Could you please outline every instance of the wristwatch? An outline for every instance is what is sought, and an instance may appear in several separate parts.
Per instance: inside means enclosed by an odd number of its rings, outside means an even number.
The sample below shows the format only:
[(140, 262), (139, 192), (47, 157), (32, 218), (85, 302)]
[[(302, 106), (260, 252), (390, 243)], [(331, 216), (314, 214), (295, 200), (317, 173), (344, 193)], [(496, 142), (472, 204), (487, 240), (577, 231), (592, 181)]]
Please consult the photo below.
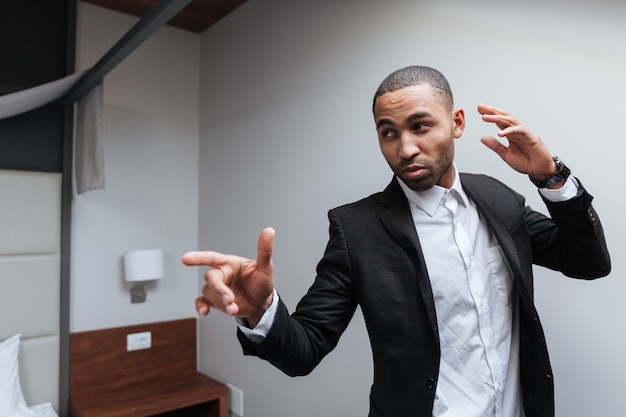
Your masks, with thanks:
[(558, 169), (557, 173), (550, 177), (546, 179), (540, 181), (534, 180), (529, 174), (529, 179), (539, 188), (547, 188), (567, 179), (570, 176), (571, 172), (569, 168), (563, 164), (558, 157), (554, 156), (553, 159)]

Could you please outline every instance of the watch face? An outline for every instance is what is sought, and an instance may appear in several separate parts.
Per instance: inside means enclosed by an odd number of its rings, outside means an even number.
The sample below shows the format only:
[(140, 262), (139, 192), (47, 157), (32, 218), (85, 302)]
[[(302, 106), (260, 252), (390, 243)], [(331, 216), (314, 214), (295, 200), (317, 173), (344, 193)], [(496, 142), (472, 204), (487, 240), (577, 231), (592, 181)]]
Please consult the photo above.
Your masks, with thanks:
[(536, 186), (540, 188), (544, 188), (552, 186), (568, 178), (571, 172), (567, 166), (566, 166), (555, 156), (553, 159), (558, 169), (557, 173), (551, 177), (542, 181), (537, 181), (533, 179), (533, 178), (529, 176), (531, 180)]
[(552, 177), (548, 179), (547, 184), (544, 186), (546, 187), (554, 185), (561, 181), (562, 181), (568, 178), (570, 174), (570, 170), (557, 158), (555, 158), (555, 161), (558, 168), (558, 172)]

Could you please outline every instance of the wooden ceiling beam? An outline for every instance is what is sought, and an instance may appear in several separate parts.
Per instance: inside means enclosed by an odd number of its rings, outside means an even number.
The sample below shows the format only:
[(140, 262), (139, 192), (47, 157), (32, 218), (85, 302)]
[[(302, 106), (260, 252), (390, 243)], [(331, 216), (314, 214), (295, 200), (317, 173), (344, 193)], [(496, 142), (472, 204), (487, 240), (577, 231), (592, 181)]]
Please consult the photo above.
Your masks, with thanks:
[[(243, 4), (247, 0), (193, 0), (166, 24), (197, 33), (201, 33), (209, 27), (221, 19), (236, 8)], [(81, 0), (81, 1), (124, 13), (136, 16), (141, 17), (157, 3), (157, 0)]]

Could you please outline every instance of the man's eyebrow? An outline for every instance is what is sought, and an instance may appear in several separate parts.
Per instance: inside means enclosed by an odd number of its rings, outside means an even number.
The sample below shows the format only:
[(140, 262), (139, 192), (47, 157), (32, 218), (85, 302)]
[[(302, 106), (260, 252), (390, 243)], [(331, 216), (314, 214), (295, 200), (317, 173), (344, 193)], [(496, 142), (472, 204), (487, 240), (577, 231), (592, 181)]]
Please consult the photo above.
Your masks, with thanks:
[(380, 127), (385, 125), (389, 125), (393, 126), (394, 124), (392, 120), (390, 119), (382, 119), (378, 121), (376, 125), (376, 128), (380, 128)]
[[(433, 117), (432, 116), (432, 114), (426, 111), (421, 112), (413, 113), (406, 118), (406, 123), (410, 123), (416, 120)], [(376, 123), (376, 127), (377, 129), (383, 126), (387, 125), (391, 126), (395, 126), (395, 123), (390, 119), (384, 118), (386, 119), (381, 119)]]
[(411, 115), (406, 118), (408, 119), (406, 119), (408, 123), (415, 121), (415, 120), (420, 119), (432, 117), (432, 114), (428, 112), (419, 112), (417, 113), (411, 114)]

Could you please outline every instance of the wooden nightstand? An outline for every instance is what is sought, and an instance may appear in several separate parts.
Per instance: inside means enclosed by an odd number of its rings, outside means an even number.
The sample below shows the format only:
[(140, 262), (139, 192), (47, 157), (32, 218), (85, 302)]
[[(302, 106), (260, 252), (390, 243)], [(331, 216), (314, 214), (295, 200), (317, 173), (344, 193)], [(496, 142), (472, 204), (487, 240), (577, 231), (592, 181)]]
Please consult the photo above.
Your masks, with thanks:
[[(186, 416), (229, 417), (228, 386), (196, 371), (196, 319), (180, 320), (76, 333), (70, 334), (70, 397), (69, 401), (70, 417), (136, 417), (159, 416)], [(134, 351), (126, 351), (126, 335), (150, 331), (152, 336), (152, 348)]]

